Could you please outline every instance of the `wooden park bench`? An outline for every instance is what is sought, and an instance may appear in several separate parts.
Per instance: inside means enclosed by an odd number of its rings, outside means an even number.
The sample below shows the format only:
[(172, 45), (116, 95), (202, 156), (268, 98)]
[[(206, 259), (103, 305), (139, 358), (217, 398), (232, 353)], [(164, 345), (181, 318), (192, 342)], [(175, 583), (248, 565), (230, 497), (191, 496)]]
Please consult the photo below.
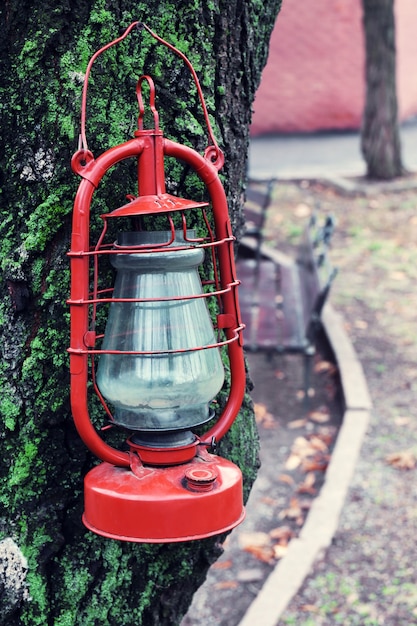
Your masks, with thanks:
[(321, 326), (321, 314), (337, 270), (331, 265), (328, 252), (334, 227), (334, 220), (330, 215), (321, 220), (316, 212), (310, 218), (304, 232), (295, 261), (275, 251), (267, 251), (263, 245), (263, 235), (266, 213), (271, 201), (273, 181), (265, 181), (254, 188), (250, 185), (247, 192), (248, 200), (244, 209), (248, 227), (240, 245), (237, 263), (237, 275), (241, 283), (239, 292), (242, 320), (246, 327), (244, 334), (246, 350), (265, 351), (269, 356), (275, 353), (298, 353), (304, 356), (304, 396), (308, 396), (313, 358)]

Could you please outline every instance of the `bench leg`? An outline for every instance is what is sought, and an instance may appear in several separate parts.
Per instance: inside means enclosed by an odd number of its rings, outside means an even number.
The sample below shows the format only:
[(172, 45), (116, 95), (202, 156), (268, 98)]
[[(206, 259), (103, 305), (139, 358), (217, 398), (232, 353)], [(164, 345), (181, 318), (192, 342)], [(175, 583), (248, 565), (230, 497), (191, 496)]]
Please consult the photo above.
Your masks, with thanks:
[(304, 379), (303, 383), (304, 391), (304, 406), (306, 413), (310, 407), (310, 394), (312, 373), (313, 361), (315, 353), (315, 350), (313, 346), (309, 346), (304, 353)]

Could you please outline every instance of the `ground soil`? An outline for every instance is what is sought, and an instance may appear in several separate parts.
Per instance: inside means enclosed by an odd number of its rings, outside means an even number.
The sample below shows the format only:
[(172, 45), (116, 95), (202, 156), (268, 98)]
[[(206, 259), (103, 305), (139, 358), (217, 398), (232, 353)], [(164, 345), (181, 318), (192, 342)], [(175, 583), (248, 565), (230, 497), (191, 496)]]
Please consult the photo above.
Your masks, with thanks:
[(299, 355), (268, 357), (263, 353), (248, 354), (249, 367), (254, 385), (253, 396), (261, 446), (261, 468), (247, 505), (247, 516), (243, 524), (234, 530), (227, 539), (223, 555), (211, 568), (206, 583), (195, 595), (192, 607), (181, 626), (233, 626), (238, 624), (276, 563), (285, 553), (288, 542), (299, 533), (312, 501), (320, 489), (342, 415), (337, 372), (329, 358), (329, 351), (323, 350), (327, 357), (317, 353), (311, 389), (312, 396), (307, 407), (303, 399), (302, 382), (303, 378), (302, 359)]
[[(332, 213), (337, 221), (331, 254), (333, 263), (339, 266), (339, 273), (331, 292), (332, 305), (343, 315), (348, 332), (364, 368), (374, 405), (370, 427), (333, 544), (315, 568), (280, 620), (278, 625), (329, 626), (336, 624), (402, 626), (417, 624), (417, 591), (415, 572), (415, 527), (417, 516), (416, 461), (417, 457), (415, 397), (417, 389), (417, 344), (415, 336), (417, 293), (417, 222), (415, 181), (408, 179), (401, 186), (361, 185), (361, 192), (348, 194), (331, 183), (306, 181), (277, 183), (267, 221), (267, 244), (294, 257), (300, 235), (311, 212)], [(317, 356), (314, 383), (315, 393), (307, 412), (299, 394), (302, 377), (302, 361), (297, 355), (269, 362), (262, 354), (248, 355), (255, 386), (253, 393), (261, 440), (262, 468), (248, 504), (248, 520), (231, 534), (222, 557), (211, 569), (206, 583), (197, 593), (182, 626), (233, 626), (239, 622), (276, 562), (285, 552), (286, 538), (298, 533), (309, 506), (323, 479), (326, 459), (331, 451), (341, 413), (338, 395), (338, 380), (331, 363), (331, 356), (323, 343), (323, 353)], [(316, 443), (316, 453), (303, 457), (312, 441)], [(297, 454), (303, 461), (297, 464)]]

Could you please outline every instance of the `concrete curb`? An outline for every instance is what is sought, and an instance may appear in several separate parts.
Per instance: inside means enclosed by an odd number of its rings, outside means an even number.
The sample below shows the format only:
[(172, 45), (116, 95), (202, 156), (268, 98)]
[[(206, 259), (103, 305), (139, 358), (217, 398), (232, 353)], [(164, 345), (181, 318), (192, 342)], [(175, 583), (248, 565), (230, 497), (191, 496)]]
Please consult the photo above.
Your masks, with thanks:
[(360, 451), (368, 426), (372, 404), (362, 367), (344, 328), (343, 318), (327, 304), (323, 313), (324, 328), (338, 365), (345, 402), (345, 410), (342, 423), (327, 471), (325, 482), (313, 504), (298, 538), (291, 541), (287, 554), (277, 564), (256, 598), (252, 603), (238, 626), (253, 626), (258, 623), (264, 626), (276, 626), (282, 614), (310, 572), (316, 560), (330, 545), (338, 526), (339, 520)]

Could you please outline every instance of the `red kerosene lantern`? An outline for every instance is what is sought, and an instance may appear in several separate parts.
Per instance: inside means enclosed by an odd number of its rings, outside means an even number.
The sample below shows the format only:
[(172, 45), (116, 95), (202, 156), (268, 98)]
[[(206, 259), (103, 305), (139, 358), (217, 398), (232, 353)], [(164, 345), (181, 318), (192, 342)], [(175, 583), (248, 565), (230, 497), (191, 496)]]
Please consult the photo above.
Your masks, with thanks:
[[(71, 249), (71, 332), (70, 355), (72, 412), (78, 432), (89, 449), (103, 461), (86, 475), (84, 524), (95, 533), (115, 539), (139, 542), (172, 542), (198, 539), (225, 532), (240, 523), (244, 516), (241, 472), (234, 464), (212, 453), (218, 440), (228, 431), (240, 408), (245, 388), (245, 372), (233, 248), (233, 240), (225, 193), (217, 173), (224, 161), (212, 134), (202, 93), (194, 70), (186, 57), (143, 25), (150, 34), (185, 60), (195, 79), (212, 143), (203, 156), (190, 148), (164, 138), (158, 124), (153, 80), (146, 75), (139, 78), (136, 89), (140, 112), (135, 138), (108, 150), (95, 159), (86, 146), (85, 123), (87, 84), (92, 64), (100, 53), (125, 38), (138, 23), (134, 23), (117, 39), (103, 47), (91, 58), (84, 82), (81, 123), (81, 146), (72, 159), (72, 170), (82, 178), (74, 203)], [(103, 229), (96, 243), (90, 242), (90, 208), (97, 186), (111, 167), (129, 158), (137, 161), (138, 197), (129, 197), (129, 203), (102, 214)], [(165, 186), (164, 156), (180, 160), (191, 167), (206, 186), (211, 203), (195, 202), (167, 194)], [(89, 378), (111, 425), (129, 432), (121, 451), (107, 444), (91, 422), (89, 406)], [(231, 374), (228, 398), (218, 420), (203, 435), (197, 436), (193, 431), (213, 418), (212, 402), (223, 386), (224, 374), (220, 351), (227, 348)], [(142, 84), (147, 83), (154, 128), (145, 129)], [(205, 232), (190, 227), (196, 210), (202, 213)], [(166, 225), (160, 230), (144, 230), (144, 225), (157, 216)], [(111, 273), (116, 274), (114, 286), (109, 287), (101, 281)], [(115, 243), (108, 234), (117, 223), (118, 234)], [(208, 280), (200, 280), (202, 263)]]

